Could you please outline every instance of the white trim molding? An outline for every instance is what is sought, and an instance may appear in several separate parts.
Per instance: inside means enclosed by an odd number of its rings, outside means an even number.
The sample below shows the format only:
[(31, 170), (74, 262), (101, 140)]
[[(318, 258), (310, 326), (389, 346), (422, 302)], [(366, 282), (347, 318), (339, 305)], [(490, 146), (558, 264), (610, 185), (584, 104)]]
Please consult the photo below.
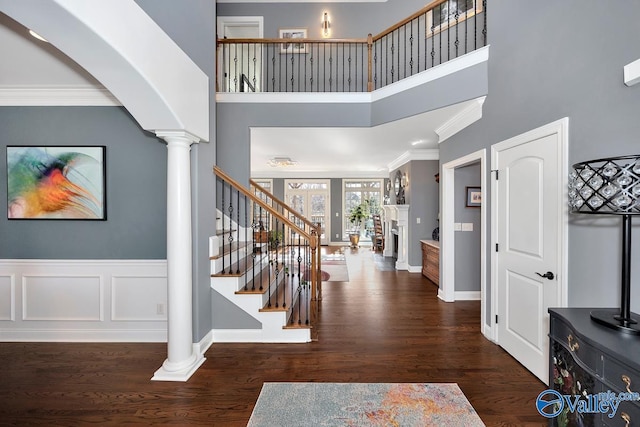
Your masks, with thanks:
[[(439, 149), (417, 149), (413, 150), (409, 150), (400, 155), (400, 156), (388, 164), (388, 171), (392, 171), (398, 168), (411, 161), (426, 160), (439, 160)], [(388, 177), (388, 173), (384, 177)]]
[(0, 85), (0, 106), (121, 106), (121, 103), (106, 89), (102, 87), (90, 86), (18, 86)]
[(623, 70), (624, 74), (624, 83), (628, 86), (632, 86), (640, 82), (640, 59), (639, 59), (625, 66)]
[[(441, 180), (441, 201), (440, 286), (438, 297), (445, 302), (454, 302), (460, 296), (466, 299), (470, 296), (467, 292), (455, 291), (455, 238), (454, 234), (455, 212), (455, 197), (462, 196), (455, 193), (455, 169), (464, 166), (476, 163), (480, 163), (480, 175), (481, 197), (483, 201), (487, 201), (487, 180), (486, 149), (482, 149), (442, 165)], [(487, 203), (482, 203), (481, 207), (480, 236), (480, 291), (481, 309), (480, 322), (482, 331), (486, 330), (486, 307), (488, 299), (486, 280), (486, 261), (487, 223)]]
[(482, 107), (487, 96), (483, 96), (475, 99), (473, 103), (457, 114), (434, 131), (439, 135), (438, 143), (441, 143), (470, 125), (482, 118)]
[(0, 261), (0, 296), (10, 296), (10, 300), (0, 304), (0, 341), (118, 342), (167, 342), (166, 306), (167, 302), (167, 264), (165, 260), (23, 260), (5, 259)]

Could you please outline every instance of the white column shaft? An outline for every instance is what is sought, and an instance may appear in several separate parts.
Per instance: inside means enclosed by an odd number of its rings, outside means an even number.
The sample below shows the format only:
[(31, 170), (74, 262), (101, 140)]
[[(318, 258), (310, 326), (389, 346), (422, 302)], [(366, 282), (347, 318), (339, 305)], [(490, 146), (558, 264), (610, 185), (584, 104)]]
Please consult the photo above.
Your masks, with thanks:
[(192, 329), (192, 245), (191, 212), (190, 157), (190, 146), (192, 141), (183, 137), (164, 137), (167, 141), (168, 154), (167, 171), (167, 253), (168, 275), (168, 358), (164, 365), (167, 370), (177, 370), (193, 362)]

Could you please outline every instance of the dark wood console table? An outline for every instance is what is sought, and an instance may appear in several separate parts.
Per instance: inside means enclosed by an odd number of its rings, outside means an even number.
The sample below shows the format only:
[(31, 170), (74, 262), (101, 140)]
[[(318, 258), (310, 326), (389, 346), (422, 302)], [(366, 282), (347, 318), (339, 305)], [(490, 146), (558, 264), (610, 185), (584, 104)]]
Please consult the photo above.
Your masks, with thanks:
[[(564, 395), (595, 395), (601, 392), (611, 391), (616, 394), (623, 392), (640, 392), (640, 337), (619, 332), (591, 321), (589, 308), (551, 308), (550, 313), (550, 377), (549, 387)], [(640, 401), (622, 401), (612, 419), (607, 414), (595, 413), (582, 414), (568, 411), (565, 404), (565, 412), (549, 420), (552, 426), (620, 426), (625, 427), (640, 426)]]

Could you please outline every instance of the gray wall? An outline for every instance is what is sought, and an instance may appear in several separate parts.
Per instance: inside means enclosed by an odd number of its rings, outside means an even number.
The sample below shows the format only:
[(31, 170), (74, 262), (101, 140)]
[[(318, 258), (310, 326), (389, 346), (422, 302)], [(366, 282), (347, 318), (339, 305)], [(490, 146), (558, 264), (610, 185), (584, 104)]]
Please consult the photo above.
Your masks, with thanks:
[(466, 207), (466, 187), (480, 187), (481, 178), (480, 171), (480, 163), (455, 169), (455, 194), (454, 219), (456, 223), (473, 223), (473, 231), (460, 231), (455, 233), (455, 263), (456, 267), (455, 276), (455, 291), (480, 291), (481, 285), (481, 262), (480, 258), (481, 244), (480, 234), (481, 220), (480, 209), (476, 207)]
[[(639, 152), (638, 137), (640, 133), (640, 85), (626, 87), (623, 83), (623, 66), (640, 57), (637, 19), (640, 14), (640, 2), (624, 2), (624, 8), (613, 7), (611, 2), (568, 0), (560, 2), (537, 2), (534, 7), (526, 0), (492, 0), (488, 7), (488, 22), (490, 47), (489, 74), (490, 91), (483, 108), (483, 119), (441, 144), (441, 162), (446, 162), (564, 117), (569, 116), (569, 164), (584, 160)], [(572, 215), (569, 229), (569, 306), (619, 306), (620, 236), (619, 225), (606, 218), (582, 218)], [(632, 261), (632, 310), (640, 312), (640, 263)], [(640, 240), (640, 230), (634, 227), (633, 256), (636, 261)], [(487, 259), (487, 283), (490, 284), (491, 265)], [(490, 207), (490, 193), (484, 202)]]
[[(405, 191), (405, 204), (409, 205), (408, 252), (408, 262), (411, 267), (422, 266), (422, 252), (420, 240), (431, 240), (433, 230), (438, 226), (439, 198), (439, 186), (434, 177), (439, 171), (439, 164), (437, 160), (421, 160), (419, 161), (412, 161), (391, 172), (390, 177), (392, 184), (397, 170), (407, 174), (409, 178), (409, 184)], [(391, 193), (391, 204), (395, 204), (396, 200), (393, 188)], [(420, 224), (416, 222), (420, 217)]]
[[(3, 183), (0, 187), (0, 229), (0, 259), (166, 259), (166, 174), (167, 150), (165, 144), (150, 134), (143, 132), (126, 110), (118, 107), (0, 107), (0, 126), (2, 138), (0, 142), (0, 176)], [(52, 220), (7, 220), (6, 145), (106, 145), (106, 221)]]
[(321, 21), (325, 10), (330, 16), (332, 38), (366, 38), (369, 33), (376, 35), (397, 22), (409, 16), (426, 5), (425, 0), (390, 0), (380, 3), (272, 3), (267, 4), (255, 3), (226, 3), (217, 5), (217, 16), (264, 16), (264, 38), (278, 37), (278, 30), (282, 28), (307, 28), (309, 38), (321, 38)]

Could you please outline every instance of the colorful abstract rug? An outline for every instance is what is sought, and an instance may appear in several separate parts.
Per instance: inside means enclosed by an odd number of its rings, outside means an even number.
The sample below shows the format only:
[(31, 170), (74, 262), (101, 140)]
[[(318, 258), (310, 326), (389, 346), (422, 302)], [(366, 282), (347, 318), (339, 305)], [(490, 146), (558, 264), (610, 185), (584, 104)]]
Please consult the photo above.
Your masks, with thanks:
[(485, 426), (456, 383), (264, 383), (247, 427), (297, 427), (302, 426), (345, 427), (386, 426), (419, 427), (433, 426), (440, 427), (454, 426), (467, 427)]

